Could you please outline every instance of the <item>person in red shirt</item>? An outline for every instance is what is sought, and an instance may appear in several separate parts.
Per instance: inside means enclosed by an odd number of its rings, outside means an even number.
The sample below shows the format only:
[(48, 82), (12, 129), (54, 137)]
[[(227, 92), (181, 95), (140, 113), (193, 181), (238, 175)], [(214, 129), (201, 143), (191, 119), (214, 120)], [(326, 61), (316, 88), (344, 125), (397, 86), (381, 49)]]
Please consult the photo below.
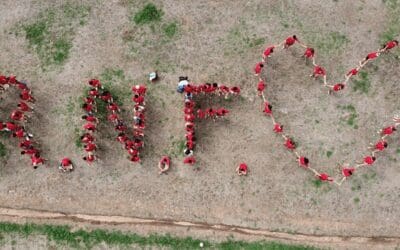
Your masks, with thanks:
[(132, 156), (136, 156), (140, 153), (139, 152), (137, 149), (133, 148), (128, 148), (127, 150), (129, 155)]
[(28, 137), (24, 138), (24, 140), (19, 143), (19, 147), (23, 149), (28, 149), (33, 146), (33, 142), (31, 141), (29, 137), (27, 138)]
[(84, 115), (80, 118), (82, 118), (82, 120), (87, 120), (85, 121), (91, 122), (96, 124), (98, 123), (98, 119), (93, 115), (92, 114), (88, 115)]
[(309, 163), (309, 159), (306, 157), (302, 156), (298, 156), (297, 158), (299, 166), (304, 168), (308, 168)]
[(289, 138), (286, 138), (285, 143), (286, 144), (284, 144), (286, 148), (290, 150), (294, 150), (296, 147), (295, 142)]
[(80, 138), (81, 142), (87, 144), (85, 143), (90, 143), (95, 141), (95, 138), (91, 135), (92, 134), (87, 133), (83, 134)]
[(346, 75), (346, 77), (350, 77), (358, 74), (359, 70), (359, 68), (354, 68), (350, 70)]
[(139, 95), (135, 94), (132, 99), (132, 101), (136, 103), (136, 104), (140, 104), (145, 105), (145, 101), (144, 96)]
[(380, 132), (382, 136), (382, 139), (384, 139), (388, 136), (392, 134), (396, 131), (396, 127), (394, 126), (388, 126), (390, 127), (383, 128)]
[(265, 91), (265, 83), (262, 79), (261, 82), (260, 80), (257, 86), (258, 96), (262, 96), (263, 94), (264, 89)]
[(264, 106), (263, 113), (265, 113), (267, 115), (272, 115), (272, 105), (271, 105), (266, 101), (264, 102)]
[(6, 122), (6, 128), (2, 130), (9, 131), (11, 131), (12, 132), (18, 129), (20, 127), (13, 122)]
[(140, 95), (144, 95), (146, 92), (146, 86), (142, 85), (136, 85), (132, 87), (133, 94), (134, 93)]
[(293, 35), (293, 36), (287, 38), (284, 42), (284, 49), (286, 49), (293, 45), (296, 41), (298, 41), (297, 37), (295, 36), (297, 35)]
[(354, 173), (355, 169), (356, 168), (348, 168), (346, 167), (342, 169), (342, 174), (344, 177), (345, 178), (349, 177)]
[(393, 40), (388, 42), (384, 45), (383, 45), (381, 50), (382, 52), (392, 49), (400, 44), (399, 43), (397, 40)]
[(115, 112), (119, 113), (120, 111), (120, 110), (119, 106), (115, 103), (109, 103), (107, 106), (107, 110), (112, 111), (110, 112)]
[(240, 163), (238, 167), (237, 166), (236, 171), (239, 176), (246, 175), (247, 175), (248, 169), (248, 168), (247, 164), (243, 163)]
[(185, 115), (185, 121), (188, 122), (194, 122), (195, 118), (196, 117), (192, 114), (189, 114)]
[(86, 122), (88, 123), (84, 124), (83, 128), (86, 130), (91, 131), (89, 132), (94, 132), (96, 130), (96, 126), (95, 124), (91, 122)]
[(314, 65), (313, 74), (310, 76), (316, 79), (317, 78), (320, 76), (326, 77), (324, 76), (326, 76), (326, 72), (324, 68), (318, 65)]
[(134, 155), (129, 158), (130, 160), (131, 161), (137, 163), (135, 162), (140, 162), (140, 157), (138, 155)]
[(165, 173), (169, 170), (170, 166), (170, 158), (167, 156), (163, 156), (159, 162), (158, 167), (160, 171), (159, 170), (159, 174), (161, 174)]
[(118, 114), (114, 113), (110, 113), (112, 114), (108, 115), (108, 121), (112, 122), (115, 126), (118, 122), (119, 118)]
[(197, 117), (200, 119), (204, 119), (206, 116), (206, 112), (200, 109), (198, 109), (196, 113), (197, 113)]
[(265, 62), (266, 58), (270, 57), (273, 52), (273, 51), (275, 47), (276, 46), (272, 46), (268, 47), (264, 50), (262, 58), (262, 61)]
[(82, 109), (83, 109), (88, 113), (90, 113), (97, 112), (97, 108), (93, 105), (91, 104), (85, 103), (82, 105)]
[(35, 100), (31, 94), (31, 91), (27, 89), (23, 89), (25, 90), (22, 90), (20, 94), (20, 98), (24, 101), (26, 101), (34, 103), (35, 101)]
[(59, 165), (59, 169), (64, 172), (69, 172), (73, 170), (74, 168), (74, 166), (72, 162), (69, 158), (63, 158), (60, 163)]
[(276, 133), (282, 133), (283, 131), (283, 126), (278, 123), (276, 123), (275, 122), (273, 131)]
[(188, 156), (190, 157), (185, 157), (183, 163), (185, 164), (194, 165), (196, 161), (194, 157), (192, 156)]
[[(235, 87), (231, 87), (230, 90), (230, 94), (235, 95), (236, 95), (236, 96), (240, 94), (241, 91), (239, 87), (233, 86)], [(224, 97), (227, 98), (227, 96)]]
[(377, 157), (371, 156), (367, 156), (363, 158), (365, 159), (364, 160), (362, 165), (371, 165), (375, 162), (376, 158)]
[(123, 132), (120, 132), (117, 137), (117, 141), (118, 141), (123, 145), (125, 145), (125, 142), (129, 139), (127, 135)]
[(99, 95), (99, 91), (95, 88), (91, 88), (88, 92), (89, 96), (93, 98), (97, 98)]
[(374, 147), (375, 151), (373, 153), (380, 151), (382, 151), (386, 149), (388, 145), (388, 144), (385, 140), (381, 140), (377, 142)]
[(24, 128), (25, 127), (20, 127), (16, 129), (15, 132), (13, 132), (12, 136), (18, 138), (32, 138), (33, 136), (33, 135), (26, 132)]
[(33, 111), (33, 108), (27, 105), (25, 102), (21, 101), (20, 101), (18, 105), (17, 105), (19, 110), (23, 112), (26, 112)]
[(318, 180), (325, 181), (333, 181), (333, 180), (328, 174), (324, 173), (321, 173), (316, 176), (320, 179)]
[(37, 153), (31, 156), (31, 162), (34, 169), (35, 169), (39, 168), (37, 167), (44, 164), (45, 160), (45, 159), (41, 157), (39, 153)]
[(360, 67), (366, 66), (365, 65), (365, 64), (372, 60), (376, 59), (378, 56), (379, 58), (380, 52), (372, 52), (370, 53), (369, 53), (363, 61), (360, 61)]
[(307, 47), (305, 53), (303, 55), (305, 58), (310, 59), (314, 57), (315, 52), (316, 51), (312, 48)]
[(220, 108), (215, 111), (217, 112), (215, 112), (217, 117), (221, 117), (225, 116), (230, 112), (224, 108)]
[(113, 98), (110, 92), (108, 91), (103, 91), (100, 96), (100, 100), (101, 98), (104, 102), (109, 103), (113, 103)]
[(31, 146), (27, 148), (22, 150), (21, 153), (21, 155), (26, 155), (24, 154), (30, 155), (31, 155), (31, 156), (36, 154), (39, 153), (39, 150), (38, 150), (31, 145)]
[(88, 163), (89, 165), (96, 160), (97, 157), (93, 154), (89, 154), (89, 155), (83, 157), (82, 159)]
[(227, 96), (229, 94), (230, 90), (227, 86), (223, 85), (220, 85), (218, 88), (218, 95), (221, 96)]
[(99, 80), (97, 79), (90, 79), (92, 80), (88, 80), (90, 81), (88, 82), (91, 87), (92, 85), (92, 87), (97, 89), (101, 88), (101, 89), (103, 88)]
[(94, 142), (90, 142), (85, 145), (84, 146), (85, 151), (89, 154), (87, 155), (89, 155), (93, 154), (94, 150), (95, 152), (97, 148), (96, 144), (92, 143)]
[(262, 62), (258, 62), (255, 66), (254, 69), (255, 75), (258, 76), (259, 76), (261, 72), (263, 67), (264, 67), (264, 64)]
[(94, 105), (95, 103), (95, 99), (92, 97), (88, 96), (83, 99), (84, 103), (89, 104), (90, 104)]
[(345, 88), (345, 84), (341, 83), (338, 83), (332, 86), (333, 85), (326, 85), (330, 88), (329, 90), (329, 94), (332, 94), (332, 91), (337, 92)]
[(26, 118), (24, 114), (24, 113), (19, 110), (15, 110), (10, 114), (10, 118), (15, 121), (17, 121), (26, 122)]

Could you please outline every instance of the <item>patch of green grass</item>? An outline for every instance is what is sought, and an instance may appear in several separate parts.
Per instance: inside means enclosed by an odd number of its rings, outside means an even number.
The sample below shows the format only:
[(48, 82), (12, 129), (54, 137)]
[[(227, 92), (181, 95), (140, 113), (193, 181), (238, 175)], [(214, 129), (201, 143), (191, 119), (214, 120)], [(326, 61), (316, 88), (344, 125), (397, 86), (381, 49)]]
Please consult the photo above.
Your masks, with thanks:
[(141, 25), (153, 22), (156, 22), (161, 21), (162, 15), (163, 15), (163, 11), (162, 10), (157, 8), (154, 4), (150, 3), (148, 3), (140, 10), (133, 16), (133, 20), (137, 25)]
[(25, 37), (28, 41), (29, 45), (37, 54), (43, 68), (45, 68), (50, 65), (61, 65), (68, 59), (74, 35), (75, 28), (78, 24), (83, 25), (91, 9), (88, 6), (71, 4), (67, 3), (59, 8), (54, 8), (43, 11), (36, 17), (34, 21), (29, 21), (21, 25), (22, 30), (24, 31)]
[(333, 31), (328, 33), (324, 32), (313, 33), (309, 34), (306, 35), (307, 42), (316, 49), (317, 53), (328, 55), (332, 54), (338, 51), (346, 45), (346, 44), (351, 41), (347, 38), (347, 36), (343, 34), (336, 31)]
[(366, 94), (368, 93), (371, 86), (371, 82), (369, 78), (368, 73), (365, 71), (360, 71), (358, 75), (358, 79), (352, 79), (353, 84), (353, 88), (352, 88), (355, 92), (359, 91), (362, 93)]
[(346, 124), (354, 128), (354, 129), (358, 129), (357, 121), (356, 120), (358, 116), (356, 109), (353, 105), (349, 104), (350, 105), (340, 106), (337, 107), (342, 108), (342, 109), (348, 111), (349, 113), (346, 120)]
[(334, 151), (327, 151), (326, 154), (327, 157), (330, 158), (332, 156), (333, 152)]
[(163, 31), (165, 35), (169, 38), (170, 38), (174, 37), (178, 30), (178, 27), (176, 22), (173, 22), (166, 25), (163, 25)]
[(75, 144), (78, 149), (82, 149), (83, 148), (83, 144), (80, 138), (81, 136), (81, 131), (77, 128), (76, 127), (74, 131), (75, 135)]
[(397, 148), (396, 151), (396, 153), (400, 155), (400, 148)]
[(361, 200), (357, 197), (356, 197), (353, 199), (354, 203), (358, 204), (360, 201)]
[(312, 183), (314, 187), (319, 188), (323, 185), (323, 182), (319, 179), (316, 179), (312, 180)]
[(136, 244), (144, 248), (151, 246), (158, 246), (175, 249), (200, 249), (200, 243), (204, 243), (204, 248), (213, 249), (231, 250), (240, 249), (245, 249), (296, 250), (312, 250), (317, 248), (307, 246), (295, 245), (289, 245), (276, 242), (258, 241), (254, 242), (236, 241), (230, 239), (224, 242), (216, 243), (198, 239), (194, 239), (190, 237), (182, 238), (174, 237), (170, 235), (158, 235), (154, 234), (147, 236), (143, 236), (133, 233), (128, 233), (117, 231), (110, 231), (99, 229), (88, 231), (81, 229), (73, 232), (69, 226), (38, 224), (20, 224), (0, 222), (0, 232), (4, 234), (18, 234), (26, 237), (29, 236), (42, 235), (46, 236), (48, 240), (61, 244), (67, 244), (71, 247), (76, 248), (90, 248), (103, 242), (110, 246), (112, 245), (129, 247), (129, 245)]
[(2, 158), (6, 156), (7, 154), (7, 150), (4, 144), (0, 142), (0, 158)]
[(386, 26), (384, 31), (380, 34), (380, 40), (382, 44), (386, 43), (388, 41), (396, 39), (397, 37), (400, 33), (400, 1), (396, 0), (383, 0), (383, 2), (386, 6), (388, 11), (388, 15), (389, 17), (387, 21), (387, 26)]

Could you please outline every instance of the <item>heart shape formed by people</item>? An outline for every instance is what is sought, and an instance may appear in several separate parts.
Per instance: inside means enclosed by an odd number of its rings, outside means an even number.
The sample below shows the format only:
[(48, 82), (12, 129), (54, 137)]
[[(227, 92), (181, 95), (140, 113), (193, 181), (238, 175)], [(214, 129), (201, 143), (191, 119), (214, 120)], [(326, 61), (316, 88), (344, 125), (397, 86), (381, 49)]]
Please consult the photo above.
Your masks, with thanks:
[(18, 81), (15, 76), (11, 76), (7, 77), (0, 74), (0, 93), (6, 92), (10, 86), (14, 87), (21, 92), (19, 92), (19, 96), (20, 100), (17, 106), (17, 108), (12, 111), (9, 117), (10, 121), (0, 121), (0, 130), (11, 134), (11, 136), (19, 139), (19, 147), (22, 149), (21, 154), (30, 155), (32, 166), (36, 169), (40, 165), (44, 163), (45, 159), (40, 156), (40, 152), (34, 143), (31, 139), (34, 136), (25, 130), (25, 125), (29, 117), (27, 114), (33, 112), (32, 104), (36, 101), (32, 95), (32, 91), (28, 87), (26, 83), (22, 81)]
[(387, 42), (382, 48), (376, 51), (369, 53), (364, 59), (360, 61), (358, 66), (350, 70), (345, 76), (344, 81), (334, 84), (328, 84), (325, 69), (316, 63), (315, 58), (315, 50), (312, 48), (300, 42), (295, 35), (290, 37), (289, 37), (277, 45), (268, 46), (264, 51), (262, 57), (262, 61), (257, 63), (254, 68), (254, 72), (259, 81), (257, 87), (258, 95), (262, 98), (264, 105), (263, 113), (271, 118), (274, 126), (273, 131), (282, 137), (284, 141), (284, 146), (295, 155), (299, 166), (314, 173), (315, 176), (320, 180), (334, 183), (339, 186), (355, 172), (359, 168), (371, 165), (376, 161), (377, 153), (384, 150), (388, 145), (387, 138), (393, 134), (400, 125), (400, 114), (393, 117), (393, 124), (380, 130), (380, 138), (371, 148), (371, 153), (363, 158), (361, 163), (355, 163), (353, 167), (347, 166), (342, 166), (342, 177), (336, 178), (331, 177), (326, 173), (321, 173), (311, 167), (309, 159), (305, 156), (299, 153), (296, 149), (296, 144), (290, 136), (284, 133), (283, 125), (276, 121), (275, 117), (273, 115), (271, 104), (267, 101), (265, 93), (265, 81), (261, 76), (265, 64), (267, 60), (276, 49), (289, 49), (292, 45), (297, 44), (304, 47), (305, 51), (303, 55), (307, 60), (311, 60), (314, 67), (311, 77), (316, 79), (322, 77), (323, 79), (323, 86), (329, 90), (329, 94), (343, 90), (347, 85), (350, 79), (354, 76), (366, 65), (383, 54), (388, 52), (399, 45), (398, 41), (395, 40)]

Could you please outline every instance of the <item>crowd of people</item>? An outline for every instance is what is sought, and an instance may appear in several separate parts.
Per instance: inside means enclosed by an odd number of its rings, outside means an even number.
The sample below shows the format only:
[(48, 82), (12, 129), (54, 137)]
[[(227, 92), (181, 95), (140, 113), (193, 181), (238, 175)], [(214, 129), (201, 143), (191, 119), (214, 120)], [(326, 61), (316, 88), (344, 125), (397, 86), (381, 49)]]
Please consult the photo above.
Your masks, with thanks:
[(311, 167), (310, 161), (307, 157), (300, 154), (296, 149), (296, 144), (292, 138), (284, 133), (283, 125), (277, 122), (273, 115), (272, 106), (266, 99), (265, 91), (266, 83), (262, 76), (263, 69), (269, 58), (276, 49), (287, 49), (296, 43), (297, 43), (306, 49), (303, 55), (307, 60), (311, 60), (314, 66), (314, 70), (311, 76), (315, 78), (323, 77), (324, 85), (329, 89), (329, 93), (340, 91), (347, 85), (351, 77), (356, 75), (366, 64), (399, 45), (398, 41), (394, 40), (388, 42), (375, 52), (369, 53), (365, 59), (359, 62), (359, 65), (355, 68), (351, 69), (345, 76), (345, 80), (343, 82), (332, 85), (327, 84), (326, 72), (324, 68), (316, 64), (315, 59), (315, 50), (299, 41), (296, 35), (289, 37), (277, 45), (268, 46), (264, 51), (261, 61), (256, 64), (253, 71), (258, 78), (257, 90), (258, 94), (262, 99), (262, 112), (271, 118), (274, 126), (273, 131), (281, 136), (284, 141), (284, 146), (289, 150), (293, 152), (300, 167), (312, 171), (316, 177), (322, 181), (332, 182), (338, 185), (340, 185), (355, 172), (358, 168), (371, 165), (376, 161), (377, 153), (383, 151), (388, 145), (386, 138), (394, 133), (400, 125), (400, 117), (396, 116), (393, 119), (393, 125), (386, 127), (379, 131), (381, 138), (375, 144), (371, 144), (371, 153), (363, 158), (361, 162), (354, 164), (353, 167), (346, 163), (341, 166), (341, 172), (342, 176), (339, 181), (325, 173), (321, 173)]
[(83, 126), (84, 132), (80, 139), (83, 144), (86, 154), (83, 158), (89, 165), (98, 158), (96, 151), (98, 148), (96, 143), (94, 134), (97, 129), (97, 127), (99, 120), (96, 116), (97, 110), (96, 101), (99, 100), (106, 103), (107, 115), (107, 120), (114, 125), (114, 128), (117, 133), (117, 140), (129, 154), (129, 160), (133, 162), (140, 162), (140, 156), (139, 151), (143, 148), (144, 144), (145, 114), (145, 99), (146, 87), (143, 85), (136, 85), (132, 87), (134, 107), (133, 118), (133, 139), (130, 139), (128, 135), (128, 127), (120, 117), (121, 110), (119, 106), (115, 101), (110, 91), (104, 88), (99, 80), (95, 79), (90, 79), (89, 84), (90, 88), (84, 100), (82, 107), (86, 114), (81, 117), (86, 122)]
[(15, 87), (19, 92), (19, 102), (14, 110), (11, 111), (8, 121), (0, 121), (0, 131), (4, 131), (10, 134), (10, 136), (19, 139), (19, 146), (21, 150), (21, 155), (26, 155), (30, 157), (32, 167), (35, 169), (44, 164), (46, 160), (41, 156), (41, 152), (38, 148), (38, 143), (33, 141), (33, 135), (25, 130), (25, 126), (28, 121), (29, 115), (34, 110), (33, 106), (35, 102), (35, 98), (32, 96), (32, 92), (28, 87), (26, 82), (17, 80), (15, 76), (12, 75), (7, 77), (3, 75), (0, 75), (0, 94), (4, 93), (8, 90), (10, 86)]
[(184, 93), (184, 115), (186, 135), (185, 133), (186, 142), (184, 152), (185, 157), (183, 162), (186, 164), (192, 165), (197, 161), (193, 155), (193, 151), (196, 145), (195, 124), (196, 119), (212, 119), (215, 121), (219, 118), (223, 117), (229, 113), (228, 109), (222, 108), (214, 109), (210, 107), (206, 109), (197, 109), (195, 112), (195, 106), (194, 96), (198, 95), (202, 95), (210, 97), (213, 95), (222, 96), (227, 99), (231, 95), (236, 96), (240, 94), (240, 87), (229, 87), (215, 83), (194, 84), (189, 82), (187, 77), (179, 77), (179, 82), (177, 91), (180, 93)]

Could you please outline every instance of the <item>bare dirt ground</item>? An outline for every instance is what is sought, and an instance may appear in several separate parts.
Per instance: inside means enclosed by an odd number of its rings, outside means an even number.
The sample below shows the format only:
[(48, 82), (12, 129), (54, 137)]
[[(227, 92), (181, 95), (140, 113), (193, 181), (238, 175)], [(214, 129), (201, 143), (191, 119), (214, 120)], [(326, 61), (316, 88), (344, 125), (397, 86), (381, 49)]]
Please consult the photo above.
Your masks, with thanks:
[[(41, 12), (49, 8), (59, 8), (65, 1), (17, 1), (5, 0), (0, 2), (0, 8), (7, 10), (0, 15), (0, 71), (6, 74), (15, 73), (19, 78), (28, 80), (38, 101), (29, 128), (40, 142), (49, 167), (32, 170), (26, 157), (21, 157), (13, 140), (1, 139), (8, 150), (7, 158), (0, 160), (0, 205), (6, 207), (25, 208), (72, 213), (127, 216), (222, 224), (298, 234), (379, 237), (399, 237), (400, 228), (399, 175), (399, 136), (395, 136), (388, 149), (372, 168), (362, 170), (340, 188), (313, 184), (313, 177), (298, 167), (272, 130), (271, 122), (261, 114), (255, 91), (256, 80), (251, 69), (267, 44), (275, 43), (292, 34), (297, 34), (303, 41), (319, 45), (318, 61), (328, 69), (328, 79), (342, 79), (342, 75), (368, 53), (380, 47), (380, 37), (390, 18), (390, 11), (382, 1), (153, 1), (165, 12), (160, 23), (138, 27), (130, 19), (144, 4), (139, 1), (79, 1), (74, 3), (90, 6), (90, 13), (85, 24), (75, 27), (73, 42), (69, 57), (63, 65), (44, 70), (39, 59), (22, 34), (14, 34), (20, 23), (33, 22)], [(329, 96), (319, 82), (309, 79), (310, 69), (301, 58), (302, 51), (296, 49), (275, 55), (267, 68), (268, 94), (277, 116), (299, 143), (300, 151), (308, 153), (315, 167), (337, 175), (336, 163), (355, 162), (368, 152), (366, 146), (377, 139), (376, 130), (382, 127), (399, 107), (399, 60), (392, 55), (386, 55), (367, 68), (371, 84), (368, 94), (347, 90), (336, 96)], [(76, 128), (81, 127), (79, 100), (87, 79), (100, 76), (109, 68), (120, 70), (129, 81), (115, 81), (122, 90), (144, 81), (148, 72), (154, 69), (160, 70), (161, 80), (150, 88), (148, 101), (149, 113), (145, 157), (141, 165), (129, 163), (107, 126), (98, 135), (102, 161), (89, 167), (80, 160), (83, 151), (75, 146)], [(199, 122), (197, 155), (199, 171), (182, 164), (182, 156), (174, 157), (172, 170), (166, 175), (158, 176), (156, 164), (164, 152), (176, 152), (176, 143), (183, 139), (182, 98), (175, 90), (179, 75), (188, 75), (194, 82), (213, 81), (241, 86), (244, 96), (231, 102), (219, 101), (232, 112), (224, 122)], [(70, 174), (60, 174), (56, 169), (57, 161), (66, 155), (74, 159), (77, 170)], [(355, 107), (357, 129), (343, 121), (348, 113), (337, 105), (351, 105)], [(161, 26), (169, 22), (177, 22), (178, 34), (168, 39), (163, 36)], [(242, 160), (250, 166), (250, 175), (240, 179), (233, 170)], [(129, 98), (125, 98), (126, 116), (131, 106)], [(333, 34), (341, 34), (343, 42), (338, 42)]]

